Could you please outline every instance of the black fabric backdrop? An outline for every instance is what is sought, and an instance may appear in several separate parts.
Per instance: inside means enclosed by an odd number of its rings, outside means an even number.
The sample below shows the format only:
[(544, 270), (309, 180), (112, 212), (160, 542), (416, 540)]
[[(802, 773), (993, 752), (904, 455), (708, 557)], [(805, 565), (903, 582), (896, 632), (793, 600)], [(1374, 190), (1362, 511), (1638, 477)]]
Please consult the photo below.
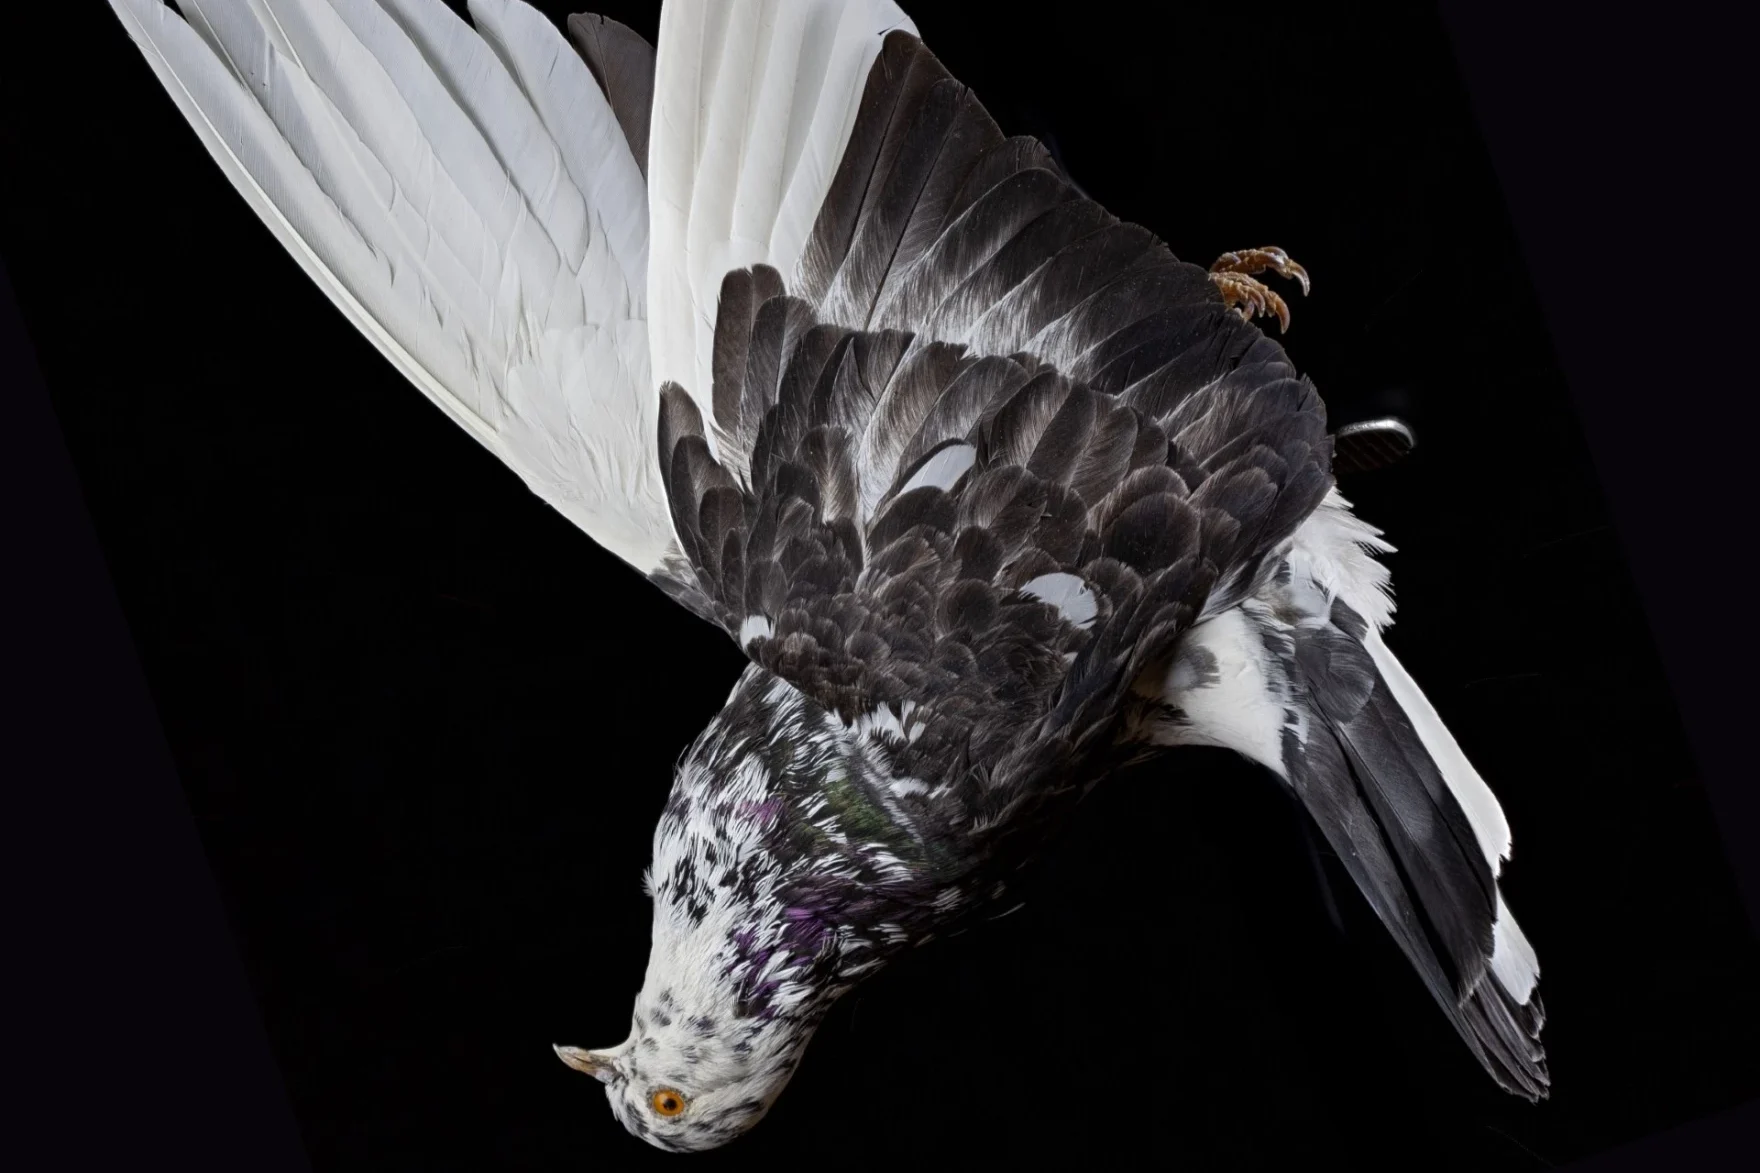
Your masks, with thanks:
[[(1328, 921), (1291, 807), (1268, 776), (1223, 754), (1190, 751), (1097, 791), (1008, 918), (907, 959), (844, 1000), (770, 1119), (712, 1162), (816, 1156), (855, 1169), (932, 1156), (1035, 1163), (1141, 1154), (1198, 1169), (1253, 1169), (1342, 1160), (1356, 1168), (1526, 1170), (1562, 1164), (1760, 1095), (1760, 960), (1626, 555), (1647, 537), (1615, 529), (1604, 488), (1623, 470), (1594, 464), (1572, 395), (1626, 396), (1666, 414), (1742, 393), (1739, 379), (1668, 386), (1568, 385), (1528, 272), (1556, 236), (1519, 243), (1440, 16), (1419, 6), (1083, 8), (1066, 28), (1028, 21), (1016, 5), (918, 5), (923, 37), (1008, 130), (1045, 137), (1089, 194), (1200, 263), (1229, 248), (1278, 243), (1314, 274), (1285, 344), (1324, 393), (1336, 424), (1392, 410), (1416, 426), (1417, 455), (1345, 491), (1391, 538), (1399, 620), (1390, 639), (1503, 801), (1516, 833), (1505, 891), (1542, 956), (1555, 1098), (1537, 1109), (1503, 1095), (1480, 1073), (1335, 865), (1344, 933)], [(736, 650), (571, 528), (394, 374), (303, 276), (225, 183), (110, 15), (65, 8), (33, 74), (8, 68), (0, 247), (310, 1164), (322, 1170), (625, 1168), (657, 1158), (614, 1124), (597, 1087), (556, 1063), (548, 1044), (620, 1040), (645, 962), (648, 907), (638, 884), (672, 761), (720, 704), (742, 665)], [(1563, 299), (1646, 300), (1685, 350), (1721, 347), (1694, 282), (1649, 258), (1622, 284), (1586, 280)], [(151, 960), (169, 989), (205, 989), (195, 954), (143, 904), (106, 980), (126, 983)], [(1672, 578), (1699, 576), (1709, 632), (1732, 556), (1684, 543)], [(158, 1049), (130, 1044), (126, 1026), (96, 1041), (114, 1078), (153, 1083)], [(1611, 314), (1596, 347), (1666, 355), (1668, 344)], [(63, 744), (29, 786), (81, 788), (76, 746)], [(77, 811), (92, 840), (129, 833), (96, 790)], [(651, 37), (655, 5), (602, 6)], [(113, 730), (95, 719), (72, 735), (104, 743)]]

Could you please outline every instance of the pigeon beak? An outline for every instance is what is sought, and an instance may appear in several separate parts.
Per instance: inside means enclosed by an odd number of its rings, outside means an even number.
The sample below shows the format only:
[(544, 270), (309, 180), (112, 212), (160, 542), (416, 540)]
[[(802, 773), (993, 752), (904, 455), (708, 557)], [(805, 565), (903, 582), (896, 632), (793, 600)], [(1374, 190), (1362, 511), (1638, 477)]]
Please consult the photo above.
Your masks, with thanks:
[(603, 1083), (609, 1083), (620, 1076), (611, 1057), (607, 1055), (569, 1046), (553, 1045), (553, 1049), (562, 1062), (574, 1069), (591, 1076)]

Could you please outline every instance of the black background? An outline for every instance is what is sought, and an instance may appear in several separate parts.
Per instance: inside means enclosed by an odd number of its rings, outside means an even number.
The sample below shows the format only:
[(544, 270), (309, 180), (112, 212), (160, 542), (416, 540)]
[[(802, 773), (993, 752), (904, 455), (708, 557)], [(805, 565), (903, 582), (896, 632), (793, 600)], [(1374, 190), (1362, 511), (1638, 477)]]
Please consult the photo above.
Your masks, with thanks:
[[(1438, 15), (1415, 5), (1348, 11), (1217, 6), (1045, 26), (965, 3), (915, 15), (926, 41), (1009, 130), (1046, 136), (1088, 193), (1200, 263), (1227, 249), (1276, 242), (1315, 274), (1286, 343), (1342, 423), (1392, 409), (1416, 425), (1418, 455), (1345, 490), (1390, 537), (1401, 620), (1389, 638), (1504, 802), (1517, 838), (1504, 889), (1542, 957), (1555, 1097), (1537, 1109), (1503, 1095), (1480, 1073), (1335, 867), (1345, 934), (1328, 923), (1290, 809), (1267, 777), (1224, 756), (1193, 752), (1100, 789), (1030, 884), (1030, 903), (1009, 918), (905, 960), (843, 1002), (770, 1119), (712, 1161), (820, 1153), (853, 1167), (932, 1155), (1028, 1163), (1062, 1154), (1111, 1159), (1144, 1146), (1196, 1169), (1262, 1168), (1348, 1158), (1356, 1168), (1529, 1169), (1564, 1163), (1760, 1094), (1760, 966), (1705, 792), (1634, 585), (1603, 488), (1631, 470), (1594, 465), (1571, 392), (1709, 418), (1753, 383), (1732, 358), (1726, 380), (1638, 381), (1654, 351), (1732, 351), (1690, 222), (1678, 256), (1633, 257), (1627, 280), (1566, 290), (1565, 298), (1654, 305), (1643, 334), (1609, 324), (1594, 344), (1630, 358), (1628, 384), (1566, 385), (1523, 252)], [(645, 961), (648, 908), (637, 883), (673, 759), (721, 703), (741, 664), (737, 652), (571, 528), (395, 375), (285, 256), (210, 162), (113, 19), (100, 10), (40, 45), (47, 57), (78, 41), (84, 79), (37, 88), (9, 68), (0, 245), (310, 1163), (318, 1169), (621, 1169), (656, 1157), (615, 1125), (597, 1088), (556, 1063), (547, 1045), (620, 1040)], [(185, 994), (210, 982), (168, 908), (143, 902), (89, 990), (89, 1021), (110, 1022), (116, 984), (151, 969)], [(100, 1038), (66, 1037), (99, 1079), (150, 1084), (171, 1057), (130, 1037), (176, 1036), (175, 1024), (117, 1021)], [(1681, 543), (1677, 573), (1709, 583), (1698, 623), (1721, 641), (1736, 555)], [(83, 884), (36, 875), (27, 901), (43, 910), (56, 895), (127, 904), (88, 874)], [(96, 788), (76, 809), (91, 842), (130, 831)], [(1587, 232), (1578, 244), (1588, 271), (1631, 241)], [(602, 6), (651, 37), (655, 6)], [(87, 792), (72, 766), (31, 783)], [(147, 1133), (119, 1129), (116, 1146), (153, 1152)], [(1730, 514), (1744, 503), (1707, 492), (1705, 512)], [(1647, 178), (1636, 159), (1616, 170), (1629, 187)], [(96, 721), (75, 739), (123, 735)]]

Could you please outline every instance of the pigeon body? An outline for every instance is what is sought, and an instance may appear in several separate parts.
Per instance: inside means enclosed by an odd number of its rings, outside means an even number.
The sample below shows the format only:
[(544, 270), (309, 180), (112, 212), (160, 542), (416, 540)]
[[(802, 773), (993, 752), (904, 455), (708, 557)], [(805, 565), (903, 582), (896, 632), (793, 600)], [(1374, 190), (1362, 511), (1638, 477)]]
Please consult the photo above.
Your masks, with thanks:
[(1499, 806), (1379, 634), (1392, 620), (1380, 538), (1336, 492), (1323, 402), (1283, 349), (1234, 309), (1211, 275), (1084, 196), (1038, 143), (1005, 136), (888, 0), (666, 4), (656, 51), (616, 22), (578, 15), (564, 33), (517, 0), (471, 0), (469, 24), (434, 0), (186, 0), (183, 19), (157, 0), (111, 0), (157, 74), (238, 189), (329, 296), (410, 380), (582, 529), (738, 643), (752, 663), (680, 766), (654, 838), (652, 952), (627, 1041), (603, 1051), (557, 1048), (565, 1062), (602, 1080), (619, 1121), (662, 1149), (712, 1149), (750, 1128), (777, 1099), (829, 1005), (890, 958), (995, 907), (1013, 873), (1050, 842), (1083, 794), (1124, 765), (1194, 744), (1229, 747), (1272, 770), (1294, 791), (1475, 1055), (1503, 1087), (1533, 1099), (1546, 1093), (1536, 959), (1496, 887), (1511, 838)]

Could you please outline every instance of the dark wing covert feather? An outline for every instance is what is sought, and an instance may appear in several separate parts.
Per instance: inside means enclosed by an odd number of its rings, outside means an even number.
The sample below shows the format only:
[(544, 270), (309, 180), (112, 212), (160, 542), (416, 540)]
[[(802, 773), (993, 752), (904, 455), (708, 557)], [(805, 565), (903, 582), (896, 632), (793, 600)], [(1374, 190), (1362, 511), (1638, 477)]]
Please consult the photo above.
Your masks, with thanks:
[(974, 819), (1005, 819), (1024, 776), (1045, 777), (1108, 734), (1126, 683), (1204, 613), (1241, 598), (1271, 551), (1317, 506), (1331, 484), (1323, 405), (1276, 344), (1222, 303), (1205, 270), (1178, 260), (1145, 229), (1122, 223), (1076, 191), (1037, 142), (1005, 138), (974, 97), (911, 35), (893, 32), (872, 68), (852, 135), (792, 286), (764, 265), (725, 274), (715, 324), (711, 421), (675, 383), (663, 387), (659, 457), (688, 570), (662, 585), (733, 634), (754, 660), (850, 722), (883, 707), (910, 720), (894, 768), (910, 776), (946, 779), (979, 762), (996, 801), (977, 802)]

